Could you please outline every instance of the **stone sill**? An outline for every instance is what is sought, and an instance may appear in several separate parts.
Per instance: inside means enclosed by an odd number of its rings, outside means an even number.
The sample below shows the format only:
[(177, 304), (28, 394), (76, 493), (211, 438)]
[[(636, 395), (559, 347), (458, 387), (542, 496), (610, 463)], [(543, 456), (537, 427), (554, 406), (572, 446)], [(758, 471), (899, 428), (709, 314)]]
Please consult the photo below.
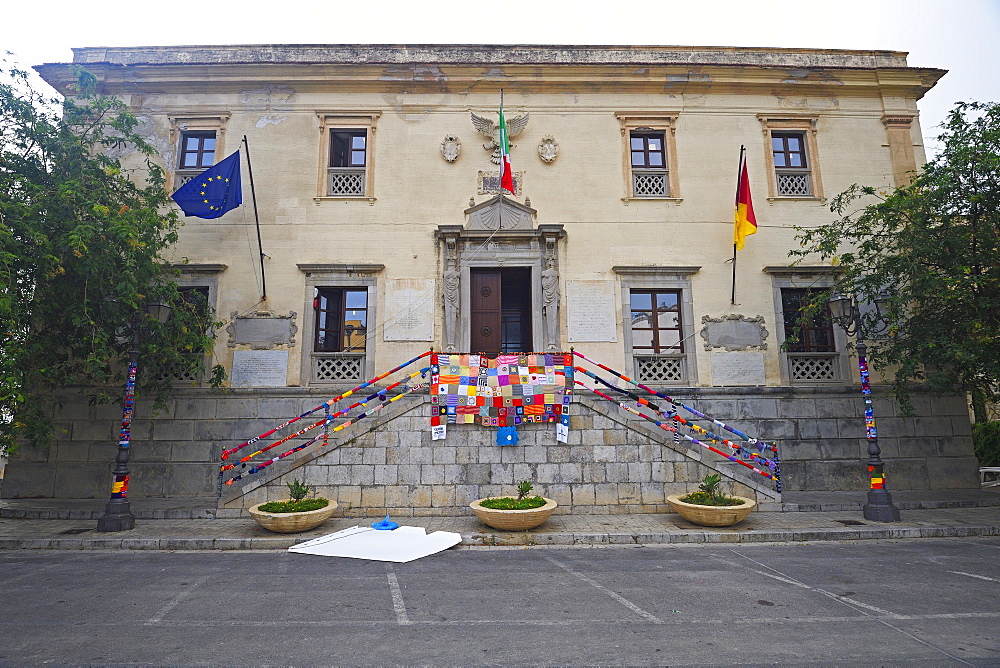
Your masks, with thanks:
[(322, 196), (320, 197), (314, 197), (314, 202), (318, 205), (324, 202), (331, 201), (366, 201), (369, 205), (373, 205), (378, 200), (373, 196)]
[(621, 200), (627, 206), (632, 202), (650, 201), (657, 202), (671, 202), (678, 206), (683, 200), (683, 198), (675, 197), (622, 197)]
[(811, 202), (824, 203), (828, 200), (822, 197), (806, 196), (772, 196), (767, 198), (767, 201), (773, 205), (774, 202), (781, 201), (796, 201)]

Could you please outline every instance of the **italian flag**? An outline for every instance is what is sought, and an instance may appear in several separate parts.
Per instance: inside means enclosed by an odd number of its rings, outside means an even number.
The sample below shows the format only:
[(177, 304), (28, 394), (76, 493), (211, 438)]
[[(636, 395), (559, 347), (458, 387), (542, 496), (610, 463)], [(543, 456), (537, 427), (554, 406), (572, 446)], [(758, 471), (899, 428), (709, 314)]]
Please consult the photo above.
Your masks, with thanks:
[(514, 195), (514, 186), (509, 155), (509, 143), (506, 124), (503, 109), (503, 98), (501, 93), (501, 99), (499, 115), (499, 146), (501, 153), (500, 174), (501, 176), (500, 181), (501, 189), (509, 192)]

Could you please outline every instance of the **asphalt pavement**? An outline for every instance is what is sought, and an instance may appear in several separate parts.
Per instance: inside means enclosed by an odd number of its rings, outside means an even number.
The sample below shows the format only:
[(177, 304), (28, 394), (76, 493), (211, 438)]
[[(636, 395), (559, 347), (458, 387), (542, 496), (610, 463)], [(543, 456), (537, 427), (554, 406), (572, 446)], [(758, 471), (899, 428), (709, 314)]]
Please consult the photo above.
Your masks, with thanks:
[(683, 544), (639, 547), (450, 550), (403, 565), (273, 551), (122, 551), (8, 550), (0, 552), (0, 665), (497, 665), (719, 665), (948, 666), (1000, 664), (1000, 537), (762, 544)]
[[(1000, 535), (1000, 490), (893, 491), (894, 500), (901, 510), (901, 521), (892, 523), (871, 522), (862, 518), (861, 505), (865, 500), (864, 492), (785, 493), (783, 504), (771, 504), (771, 510), (752, 513), (744, 522), (730, 528), (709, 528), (697, 526), (672, 513), (609, 515), (558, 512), (539, 528), (524, 532), (497, 531), (482, 524), (470, 513), (460, 516), (394, 517), (400, 524), (461, 533), (462, 541), (458, 548), (518, 546), (564, 546), (645, 545), (700, 543), (774, 543), (816, 541), (843, 541)], [(314, 530), (292, 535), (275, 534), (262, 529), (249, 517), (219, 517), (213, 499), (132, 499), (132, 507), (137, 517), (134, 530), (105, 534), (96, 531), (96, 520), (103, 511), (104, 500), (59, 500), (29, 499), (0, 501), (0, 550), (33, 549), (96, 550), (283, 550), (297, 543), (350, 527), (363, 526), (383, 518), (380, 509), (338, 509), (333, 518)]]

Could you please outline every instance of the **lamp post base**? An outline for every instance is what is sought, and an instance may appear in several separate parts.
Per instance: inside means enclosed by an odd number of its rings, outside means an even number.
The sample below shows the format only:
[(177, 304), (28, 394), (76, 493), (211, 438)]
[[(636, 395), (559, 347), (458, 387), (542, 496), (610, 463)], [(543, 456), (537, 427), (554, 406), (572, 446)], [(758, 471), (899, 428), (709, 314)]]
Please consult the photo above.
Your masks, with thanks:
[(104, 515), (98, 519), (97, 532), (115, 532), (131, 530), (135, 527), (135, 517), (130, 510), (130, 502), (126, 499), (113, 499), (107, 503)]
[(893, 505), (891, 496), (888, 491), (882, 489), (868, 491), (868, 503), (863, 506), (863, 515), (866, 520), (881, 522), (893, 522), (900, 521), (900, 513), (898, 508)]

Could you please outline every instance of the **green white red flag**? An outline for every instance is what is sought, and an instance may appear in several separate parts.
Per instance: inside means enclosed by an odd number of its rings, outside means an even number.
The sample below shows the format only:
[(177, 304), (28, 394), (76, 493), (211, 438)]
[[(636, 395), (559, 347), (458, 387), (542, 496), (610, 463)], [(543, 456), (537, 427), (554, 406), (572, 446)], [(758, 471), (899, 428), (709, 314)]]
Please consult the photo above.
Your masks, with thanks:
[(513, 195), (515, 194), (512, 172), (509, 154), (509, 143), (506, 124), (503, 109), (503, 97), (501, 91), (501, 99), (499, 115), (499, 133), (498, 142), (501, 153), (500, 174), (500, 181), (501, 189), (506, 190)]

